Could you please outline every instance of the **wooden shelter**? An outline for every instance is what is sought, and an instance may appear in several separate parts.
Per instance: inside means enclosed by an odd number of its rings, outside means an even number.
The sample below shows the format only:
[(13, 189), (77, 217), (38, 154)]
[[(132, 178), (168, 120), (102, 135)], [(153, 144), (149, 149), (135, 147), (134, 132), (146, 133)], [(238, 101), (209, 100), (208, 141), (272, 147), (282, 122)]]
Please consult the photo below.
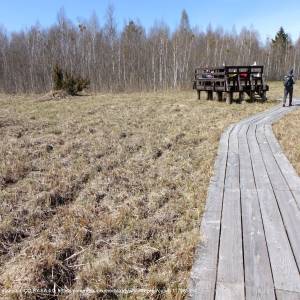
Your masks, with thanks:
[(234, 98), (234, 93), (239, 93), (238, 101), (243, 101), (246, 93), (248, 95), (251, 101), (257, 100), (265, 101), (267, 100), (266, 93), (269, 89), (268, 85), (266, 85), (263, 72), (265, 67), (261, 66), (224, 66), (222, 67), (213, 67), (197, 68), (195, 71), (195, 76), (193, 82), (193, 89), (197, 90), (198, 99), (201, 99), (201, 92), (207, 92), (207, 100), (213, 100), (213, 93), (215, 92), (219, 101), (223, 101), (223, 95), (226, 94), (226, 102), (230, 104)]

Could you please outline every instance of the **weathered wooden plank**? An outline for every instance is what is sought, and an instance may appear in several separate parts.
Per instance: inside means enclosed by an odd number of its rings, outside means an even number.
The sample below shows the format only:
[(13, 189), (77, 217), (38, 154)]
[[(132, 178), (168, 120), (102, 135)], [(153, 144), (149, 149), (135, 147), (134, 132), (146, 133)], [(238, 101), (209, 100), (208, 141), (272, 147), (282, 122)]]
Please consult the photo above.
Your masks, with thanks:
[(272, 128), (270, 125), (265, 125), (265, 135), (270, 147), (273, 154), (282, 173), (290, 189), (295, 190), (299, 190), (300, 192), (300, 178), (292, 165), (282, 151), (282, 150), (278, 142), (273, 133)]
[(210, 300), (211, 299), (215, 300), (215, 282), (213, 281), (204, 280), (196, 278), (191, 278), (190, 286), (188, 296), (187, 298), (191, 300), (195, 300), (206, 299)]
[(259, 147), (255, 137), (255, 126), (249, 129), (248, 135), (250, 152), (252, 160), (256, 185), (259, 186), (258, 191), (258, 195), (266, 238), (269, 255), (273, 274), (274, 284), (277, 289), (281, 289), (299, 292), (300, 288), (300, 282), (298, 279), (298, 270), (289, 242), (281, 216), (274, 193), (269, 181), (267, 172), (265, 168), (262, 155), (258, 155)]
[(246, 285), (246, 299), (255, 300), (274, 300), (276, 299), (275, 294), (274, 288), (270, 289), (264, 288), (265, 287), (260, 288), (252, 287), (254, 286), (247, 287)]
[(233, 128), (233, 129), (229, 137), (229, 147), (228, 152), (236, 154), (238, 154), (238, 134), (243, 123), (242, 122), (238, 124)]
[(280, 153), (282, 153), (282, 149), (280, 145), (275, 137), (275, 136), (272, 129), (272, 125), (268, 124), (266, 124), (264, 125), (265, 131), (265, 135), (272, 150), (273, 154)]
[(222, 218), (221, 223), (221, 230), (219, 254), (219, 260), (217, 280), (217, 299), (222, 299), (220, 295), (222, 295), (224, 287), (222, 284), (234, 284), (242, 287), (242, 293), (238, 293), (240, 300), (244, 299), (244, 279), (243, 256), (242, 235), (241, 220), (240, 197), (240, 189), (225, 189), (224, 194)]
[(251, 157), (252, 164), (254, 171), (255, 169), (254, 176), (257, 190), (258, 189), (265, 189), (263, 188), (271, 189), (272, 187), (269, 180), (263, 161), (259, 146), (257, 142), (255, 133), (256, 129), (256, 125), (251, 125), (249, 128), (247, 135), (249, 146)]
[(240, 132), (239, 137), (240, 169), (241, 200), (242, 214), (243, 239), (244, 253), (245, 282), (246, 294), (246, 299), (269, 299), (275, 300), (274, 286), (264, 231), (257, 194), (252, 167), (251, 158), (248, 145), (247, 134), (249, 126), (243, 126)]
[[(256, 190), (241, 190), (242, 204), (243, 237), (244, 249), (244, 261), (245, 275), (246, 295), (246, 299), (275, 299), (274, 286), (268, 253), (263, 225), (261, 217), (258, 199)], [(267, 290), (267, 295), (265, 292)]]
[(238, 189), (239, 187), (239, 164), (238, 143), (238, 133), (240, 129), (241, 125), (242, 124), (239, 124), (234, 127), (229, 137), (228, 157), (227, 161), (226, 174), (225, 183), (225, 187), (229, 189)]
[(211, 218), (216, 219), (217, 217), (221, 218), (221, 213), (223, 198), (223, 188), (215, 184), (210, 184), (208, 191), (207, 200), (205, 208), (204, 216), (206, 213), (207, 212), (215, 212), (215, 215), (211, 214), (210, 215)]
[(268, 249), (271, 265), (275, 287), (278, 289), (282, 289), (300, 292), (300, 287), (299, 274), (295, 260), (285, 230), (275, 198), (272, 190), (264, 189), (262, 190), (258, 190), (258, 195), (262, 214)]
[(271, 182), (274, 189), (287, 190), (289, 190), (289, 186), (287, 185), (286, 181), (281, 172), (278, 166), (274, 156), (271, 150), (267, 140), (264, 134), (264, 126), (258, 126), (257, 128), (256, 135), (257, 139), (262, 155), (266, 168), (268, 174)]
[(297, 204), (299, 209), (300, 209), (300, 191), (297, 191), (293, 190), (292, 193)]
[(232, 189), (238, 189), (239, 187), (239, 156), (238, 154), (229, 152), (228, 155), (227, 167), (226, 172), (225, 184), (225, 188)]
[(213, 275), (210, 273), (216, 268), (217, 262), (216, 258), (218, 250), (220, 223), (221, 216), (219, 216), (215, 211), (211, 212), (207, 211), (206, 212), (202, 219), (201, 226), (201, 242), (197, 250), (196, 255), (199, 259), (196, 260), (193, 269), (193, 276), (201, 279), (206, 280)]
[(276, 111), (281, 110), (281, 106), (274, 106), (272, 108), (262, 112), (255, 114), (257, 115), (251, 116), (250, 116), (246, 118), (237, 124), (248, 124), (256, 122), (256, 123), (263, 119), (271, 113), (275, 113)]
[(221, 137), (218, 151), (218, 155), (215, 164), (214, 176), (211, 181), (209, 187), (205, 211), (201, 223), (200, 231), (201, 241), (196, 252), (196, 257), (191, 274), (191, 277), (189, 285), (189, 299), (214, 299), (215, 295), (215, 290), (217, 271), (218, 254), (219, 248), (220, 226), (223, 197), (223, 192), (227, 160), (228, 142), (229, 136), (232, 130), (233, 126), (230, 126)]
[(282, 108), (281, 112), (275, 115), (271, 116), (270, 117), (268, 121), (264, 123), (266, 124), (270, 124), (270, 125), (276, 122), (281, 119), (284, 115), (291, 112), (297, 108), (295, 107), (284, 107), (286, 108)]
[(239, 145), (240, 167), (240, 187), (242, 190), (245, 189), (250, 189), (252, 190), (256, 188), (255, 185), (254, 177), (252, 169), (252, 166), (248, 144), (247, 136), (246, 136), (249, 126), (250, 125), (247, 125), (243, 126), (239, 134)]
[(243, 284), (233, 283), (229, 283), (219, 282), (217, 285), (216, 296), (215, 300), (240, 300), (245, 299), (244, 296), (244, 286)]
[[(298, 208), (294, 198), (291, 192), (289, 191), (274, 190), (281, 213), (283, 220), (289, 239), (293, 252), (296, 261), (299, 267), (300, 265), (300, 236), (299, 232), (300, 218), (300, 212)], [(300, 284), (300, 276), (298, 272), (298, 279)]]
[(257, 122), (255, 123), (258, 125), (263, 123), (264, 124), (271, 124), (280, 119), (284, 115), (293, 110), (295, 108), (288, 108), (278, 107), (278, 109), (271, 111), (269, 111), (269, 112), (264, 119)]
[(300, 300), (300, 293), (290, 292), (291, 291), (276, 290), (277, 300)]
[(209, 189), (205, 212), (202, 219), (200, 232), (201, 238), (201, 242), (197, 250), (196, 257), (192, 272), (190, 283), (190, 299), (214, 299), (215, 291), (217, 268), (219, 245), (220, 229), (221, 213), (223, 197), (223, 189), (225, 177), (229, 136), (235, 126), (230, 126), (224, 133), (221, 138), (217, 158), (215, 164), (215, 174), (211, 181)]
[[(219, 260), (217, 280), (216, 298), (221, 300), (224, 295), (231, 295), (233, 298), (236, 292), (239, 299), (244, 299), (244, 281), (243, 258), (242, 233), (241, 222), (240, 194), (239, 183), (239, 166), (238, 143), (238, 133), (242, 124), (238, 124), (232, 131), (229, 140), (228, 158), (227, 163), (224, 194), (221, 224), (221, 230), (219, 254)], [(236, 286), (242, 287), (240, 292), (236, 291)], [(232, 290), (233, 283), (235, 288)]]
[[(288, 234), (289, 240), (292, 247), (295, 258), (300, 267), (300, 237), (298, 229), (300, 222), (300, 212), (298, 208), (297, 204), (279, 168), (271, 150), (264, 134), (264, 128), (261, 126), (257, 131), (257, 138), (260, 142), (259, 143), (261, 149), (262, 155), (274, 192), (287, 234)], [(300, 276), (298, 275), (299, 283), (300, 281)]]
[(211, 189), (211, 191), (208, 197), (208, 207), (204, 214), (201, 222), (200, 233), (201, 241), (196, 252), (196, 259), (193, 266), (189, 287), (190, 295), (190, 299), (214, 299), (216, 280), (218, 256), (219, 242), (220, 231), (221, 209), (223, 197), (223, 189), (222, 189), (216, 187)]
[(274, 156), (281, 171), (287, 183), (287, 184), (291, 190), (300, 191), (300, 178), (291, 164), (288, 160), (286, 156), (282, 153), (275, 153)]
[(225, 175), (227, 160), (228, 144), (229, 140), (229, 136), (231, 132), (234, 127), (234, 125), (230, 125), (227, 129), (222, 135), (220, 140), (217, 157), (215, 161), (214, 168), (214, 173), (212, 178), (211, 179), (210, 183), (216, 185), (221, 188), (223, 188), (224, 184)]

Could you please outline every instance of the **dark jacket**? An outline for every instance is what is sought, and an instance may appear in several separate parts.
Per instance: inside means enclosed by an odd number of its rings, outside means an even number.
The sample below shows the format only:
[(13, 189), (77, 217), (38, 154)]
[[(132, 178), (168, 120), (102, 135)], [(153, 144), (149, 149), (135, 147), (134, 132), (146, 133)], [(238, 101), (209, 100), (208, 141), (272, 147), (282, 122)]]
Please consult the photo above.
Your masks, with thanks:
[(293, 74), (289, 73), (291, 74), (286, 75), (284, 78), (284, 87), (287, 89), (292, 89), (294, 84), (295, 84), (295, 82)]

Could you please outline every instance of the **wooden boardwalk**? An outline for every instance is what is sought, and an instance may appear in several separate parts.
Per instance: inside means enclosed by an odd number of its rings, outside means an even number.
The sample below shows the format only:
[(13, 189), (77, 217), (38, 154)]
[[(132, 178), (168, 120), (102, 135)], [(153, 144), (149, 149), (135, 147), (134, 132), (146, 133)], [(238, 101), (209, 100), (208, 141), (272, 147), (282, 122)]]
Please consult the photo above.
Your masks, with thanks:
[(188, 299), (247, 300), (251, 299), (274, 300), (300, 300), (300, 179), (284, 154), (273, 133), (271, 124), (287, 113), (297, 108), (298, 104), (290, 108), (277, 107), (244, 120), (226, 130), (221, 137), (220, 144), (213, 177), (210, 183), (205, 212), (202, 219), (201, 228), (201, 242), (196, 253), (196, 259), (192, 270)]

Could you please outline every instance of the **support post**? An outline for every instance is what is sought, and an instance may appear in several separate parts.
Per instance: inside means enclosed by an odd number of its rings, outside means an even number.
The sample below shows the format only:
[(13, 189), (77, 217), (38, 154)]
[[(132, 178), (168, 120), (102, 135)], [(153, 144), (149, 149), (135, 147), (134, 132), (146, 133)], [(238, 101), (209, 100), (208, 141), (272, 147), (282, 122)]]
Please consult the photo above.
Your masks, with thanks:
[(213, 100), (213, 91), (207, 91), (207, 100)]
[(250, 93), (250, 101), (253, 102), (254, 102), (255, 98), (254, 99), (255, 92), (251, 90)]
[(245, 92), (239, 92), (239, 102), (241, 103), (245, 100), (244, 93)]
[(218, 101), (222, 101), (223, 100), (223, 96), (222, 92), (217, 92), (217, 97)]
[(201, 100), (201, 91), (199, 90), (197, 90), (198, 100)]
[(233, 99), (233, 92), (227, 92), (226, 97), (226, 102), (227, 104), (231, 104)]
[(267, 100), (266, 91), (263, 91), (262, 94), (261, 99), (262, 97), (262, 102), (265, 102)]
[(210, 100), (210, 91), (207, 91), (207, 100)]

